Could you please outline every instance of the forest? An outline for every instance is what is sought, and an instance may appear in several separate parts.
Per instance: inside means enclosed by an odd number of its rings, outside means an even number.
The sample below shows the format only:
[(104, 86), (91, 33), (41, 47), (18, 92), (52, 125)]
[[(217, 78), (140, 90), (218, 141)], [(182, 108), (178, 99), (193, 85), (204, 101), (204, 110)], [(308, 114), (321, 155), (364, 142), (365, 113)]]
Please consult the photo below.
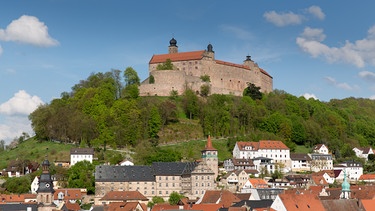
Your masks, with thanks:
[[(168, 140), (163, 139), (163, 131), (176, 125), (187, 124), (184, 120), (190, 120), (197, 123), (197, 127), (182, 128), (174, 127), (173, 133), (178, 134), (182, 133), (195, 135), (185, 135), (186, 139), (204, 139), (208, 136), (219, 138), (228, 138), (228, 145), (234, 145), (235, 141), (281, 140), (293, 151), (297, 145), (304, 145), (308, 147), (321, 143), (325, 143), (336, 157), (350, 157), (353, 153), (352, 148), (356, 146), (375, 146), (375, 104), (374, 100), (358, 98), (333, 99), (328, 102), (323, 102), (311, 98), (297, 97), (277, 89), (270, 93), (263, 94), (259, 92), (259, 88), (250, 84), (244, 91), (244, 96), (222, 95), (214, 94), (206, 96), (200, 96), (188, 88), (184, 93), (171, 92), (170, 96), (166, 97), (154, 96), (139, 96), (138, 88), (140, 80), (136, 71), (129, 66), (124, 71), (116, 70), (105, 72), (93, 73), (86, 79), (80, 81), (72, 87), (71, 91), (61, 93), (61, 97), (39, 107), (29, 116), (37, 139), (41, 141), (54, 141), (98, 148), (110, 148), (138, 147), (145, 145), (157, 146), (161, 143), (165, 144)], [(195, 137), (198, 133), (202, 137)]]

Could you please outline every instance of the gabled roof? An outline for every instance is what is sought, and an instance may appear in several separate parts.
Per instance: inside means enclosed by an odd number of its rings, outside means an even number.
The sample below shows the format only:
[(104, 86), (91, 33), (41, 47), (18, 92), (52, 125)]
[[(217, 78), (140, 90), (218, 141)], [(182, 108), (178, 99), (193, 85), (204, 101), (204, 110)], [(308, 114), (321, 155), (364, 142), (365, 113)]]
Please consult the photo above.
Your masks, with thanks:
[(323, 205), (317, 196), (313, 194), (306, 193), (300, 194), (302, 193), (284, 193), (278, 195), (286, 209), (286, 210), (291, 211), (303, 211), (307, 210), (312, 211), (310, 210), (319, 211), (325, 211), (325, 209)]
[(140, 210), (136, 208), (138, 207), (141, 207), (142, 211), (146, 211), (147, 210), (147, 206), (145, 204), (136, 202), (113, 202), (108, 205), (108, 211), (125, 211), (130, 210), (128, 211), (136, 210)]
[(307, 154), (305, 153), (291, 153), (290, 156), (291, 160), (299, 160), (297, 161), (302, 160), (311, 161), (311, 157)]
[(72, 148), (70, 149), (70, 153), (71, 155), (75, 154), (82, 155), (82, 154), (89, 155), (94, 155), (94, 149), (92, 148)]
[(353, 199), (348, 199), (344, 200), (323, 200), (321, 201), (326, 210), (333, 211), (339, 211), (348, 210), (352, 211), (361, 210), (358, 205), (357, 200)]
[(320, 150), (323, 146), (327, 147), (323, 144), (318, 144), (314, 146), (314, 150)]
[(238, 142), (236, 143), (239, 149), (241, 150), (245, 150), (245, 147), (252, 147), (252, 150), (267, 149), (282, 149), (287, 150), (289, 149), (283, 142), (275, 140), (261, 140), (258, 142)]
[(113, 200), (122, 201), (134, 200), (143, 201), (148, 201), (148, 199), (142, 194), (138, 191), (110, 191), (99, 200), (102, 201), (115, 201)]
[(268, 185), (264, 179), (254, 178), (249, 178), (249, 182), (256, 188), (268, 186)]
[(234, 204), (232, 207), (238, 207), (247, 206), (253, 208), (251, 209), (264, 208), (268, 208), (272, 206), (273, 200), (271, 199), (267, 199), (263, 200), (243, 200), (239, 202)]
[(66, 201), (64, 205), (65, 205), (66, 208), (70, 211), (77, 211), (81, 210), (81, 208), (79, 204), (77, 203), (71, 203), (70, 201)]
[(206, 190), (204, 194), (200, 203), (203, 204), (219, 204), (223, 206), (224, 207), (228, 207), (237, 202), (241, 201), (241, 200), (228, 190)]
[(63, 189), (56, 189), (54, 193), (54, 200), (58, 200), (58, 195), (61, 193), (63, 193), (64, 197), (63, 200), (73, 200), (82, 199), (82, 194), (80, 189), (74, 188), (76, 189), (70, 188), (65, 188)]
[(250, 159), (241, 159), (233, 158), (231, 159), (234, 166), (255, 166), (252, 160)]
[(173, 62), (181, 61), (196, 60), (201, 60), (203, 57), (204, 50), (200, 50), (202, 51), (181, 52), (177, 53), (165, 54), (161, 54), (153, 55), (153, 56), (150, 61), (149, 64), (162, 63), (166, 62), (167, 59), (169, 59)]

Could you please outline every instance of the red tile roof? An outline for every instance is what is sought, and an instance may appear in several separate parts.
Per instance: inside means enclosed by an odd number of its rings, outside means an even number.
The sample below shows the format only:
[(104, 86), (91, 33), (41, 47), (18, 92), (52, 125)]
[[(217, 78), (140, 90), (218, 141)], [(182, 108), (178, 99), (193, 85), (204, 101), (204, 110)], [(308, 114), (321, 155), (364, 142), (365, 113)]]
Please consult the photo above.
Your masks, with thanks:
[(244, 65), (232, 63), (219, 60), (215, 60), (217, 64), (225, 65), (235, 67), (246, 69), (250, 70), (250, 67)]
[(359, 178), (359, 180), (375, 180), (375, 174), (362, 174)]
[(55, 190), (54, 195), (54, 200), (58, 200), (58, 195), (59, 193), (63, 193), (64, 195), (64, 200), (73, 200), (82, 199), (82, 197), (83, 197), (80, 189), (73, 189), (67, 188), (65, 189), (59, 189)]
[(228, 190), (207, 190), (203, 196), (201, 202), (201, 204), (219, 204), (226, 208), (229, 207), (234, 203), (241, 201), (241, 200)]
[(362, 199), (361, 202), (363, 206), (366, 211), (374, 211), (375, 209), (375, 199)]
[(305, 192), (302, 194), (301, 192), (300, 194), (294, 193), (286, 193), (280, 194), (278, 195), (282, 201), (286, 209), (286, 210), (291, 211), (312, 211), (310, 210), (319, 211), (325, 211), (325, 209), (323, 205), (317, 196), (313, 194), (310, 194)]
[(119, 200), (124, 201), (133, 200), (144, 201), (148, 201), (148, 199), (142, 194), (138, 191), (109, 191), (105, 196), (100, 199), (100, 201), (109, 200)]
[(77, 203), (71, 203), (68, 201), (66, 201), (65, 205), (68, 210), (71, 211), (77, 211), (81, 210), (81, 208), (79, 204)]
[(203, 57), (204, 50), (200, 50), (202, 51), (183, 52), (180, 53), (164, 54), (153, 55), (153, 56), (150, 61), (149, 64), (161, 63), (166, 62), (167, 59), (169, 59), (173, 62), (180, 61), (197, 60), (201, 60)]
[(142, 210), (142, 211), (146, 211), (147, 210), (147, 206), (145, 204), (137, 202), (113, 202), (109, 204), (107, 209), (105, 210), (108, 211), (127, 211), (140, 210), (135, 208), (137, 208), (137, 206), (141, 206)]
[(285, 150), (289, 149), (283, 142), (275, 140), (261, 140), (258, 142), (236, 142), (241, 151), (242, 149), (243, 151), (246, 146), (250, 146), (254, 149), (251, 150), (268, 149), (285, 149)]
[(13, 203), (23, 203), (25, 199), (24, 196), (24, 195), (11, 194), (9, 195), (5, 194), (2, 194), (0, 195), (1, 199), (0, 197), (0, 202)]
[(268, 185), (265, 180), (257, 178), (249, 178), (250, 183), (256, 188), (267, 188), (268, 186)]
[(210, 134), (207, 139), (207, 143), (205, 149), (207, 151), (216, 151), (216, 149), (212, 146), (212, 142), (210, 136)]

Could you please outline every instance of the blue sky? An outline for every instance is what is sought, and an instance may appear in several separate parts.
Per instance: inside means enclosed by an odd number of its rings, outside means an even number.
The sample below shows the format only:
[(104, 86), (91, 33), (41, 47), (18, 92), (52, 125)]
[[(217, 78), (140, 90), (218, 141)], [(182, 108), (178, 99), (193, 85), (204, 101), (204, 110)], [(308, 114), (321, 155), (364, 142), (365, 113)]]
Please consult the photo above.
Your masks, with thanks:
[(274, 77), (274, 89), (283, 90), (295, 96), (313, 97), (326, 102), (332, 99), (342, 99), (350, 97), (375, 99), (375, 24), (374, 1), (367, 0), (356, 3), (349, 1), (296, 1), (286, 0), (250, 1), (246, 0), (230, 1), (211, 0), (173, 1), (73, 0), (13, 0), (3, 2), (0, 11), (0, 139), (8, 142), (23, 132), (33, 134), (27, 117), (38, 105), (51, 102), (53, 98), (58, 98), (62, 92), (71, 91), (71, 87), (92, 73), (109, 71), (113, 69), (125, 70), (129, 65), (135, 69), (142, 80), (148, 76), (148, 63), (153, 54), (167, 53), (169, 41), (173, 36), (176, 40), (180, 52), (206, 49), (207, 45), (211, 43), (217, 59), (241, 64), (247, 55), (251, 55), (253, 60), (262, 68)]

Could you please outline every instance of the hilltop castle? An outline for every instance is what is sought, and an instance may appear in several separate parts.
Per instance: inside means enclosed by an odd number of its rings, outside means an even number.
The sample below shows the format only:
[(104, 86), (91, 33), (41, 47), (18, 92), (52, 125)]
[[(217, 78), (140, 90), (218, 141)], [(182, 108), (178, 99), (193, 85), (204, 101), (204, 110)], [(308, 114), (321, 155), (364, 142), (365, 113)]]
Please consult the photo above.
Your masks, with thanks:
[[(182, 94), (188, 87), (198, 94), (201, 92), (201, 87), (205, 85), (210, 87), (210, 94), (232, 94), (238, 96), (242, 96), (244, 90), (247, 86), (247, 83), (251, 83), (261, 88), (260, 91), (266, 93), (273, 91), (273, 77), (261, 68), (252, 60), (250, 56), (247, 56), (243, 64), (236, 64), (215, 59), (215, 53), (211, 44), (207, 45), (207, 50), (194, 51), (188, 52), (178, 52), (177, 42), (173, 37), (170, 41), (169, 54), (161, 54), (153, 55), (149, 63), (149, 77), (141, 83), (140, 90), (140, 96), (147, 96), (155, 95), (162, 96), (169, 96), (172, 91), (177, 91), (178, 94)], [(173, 65), (173, 69), (169, 70), (158, 70), (157, 66), (166, 62), (169, 59)], [(206, 79), (208, 75), (209, 80)]]

